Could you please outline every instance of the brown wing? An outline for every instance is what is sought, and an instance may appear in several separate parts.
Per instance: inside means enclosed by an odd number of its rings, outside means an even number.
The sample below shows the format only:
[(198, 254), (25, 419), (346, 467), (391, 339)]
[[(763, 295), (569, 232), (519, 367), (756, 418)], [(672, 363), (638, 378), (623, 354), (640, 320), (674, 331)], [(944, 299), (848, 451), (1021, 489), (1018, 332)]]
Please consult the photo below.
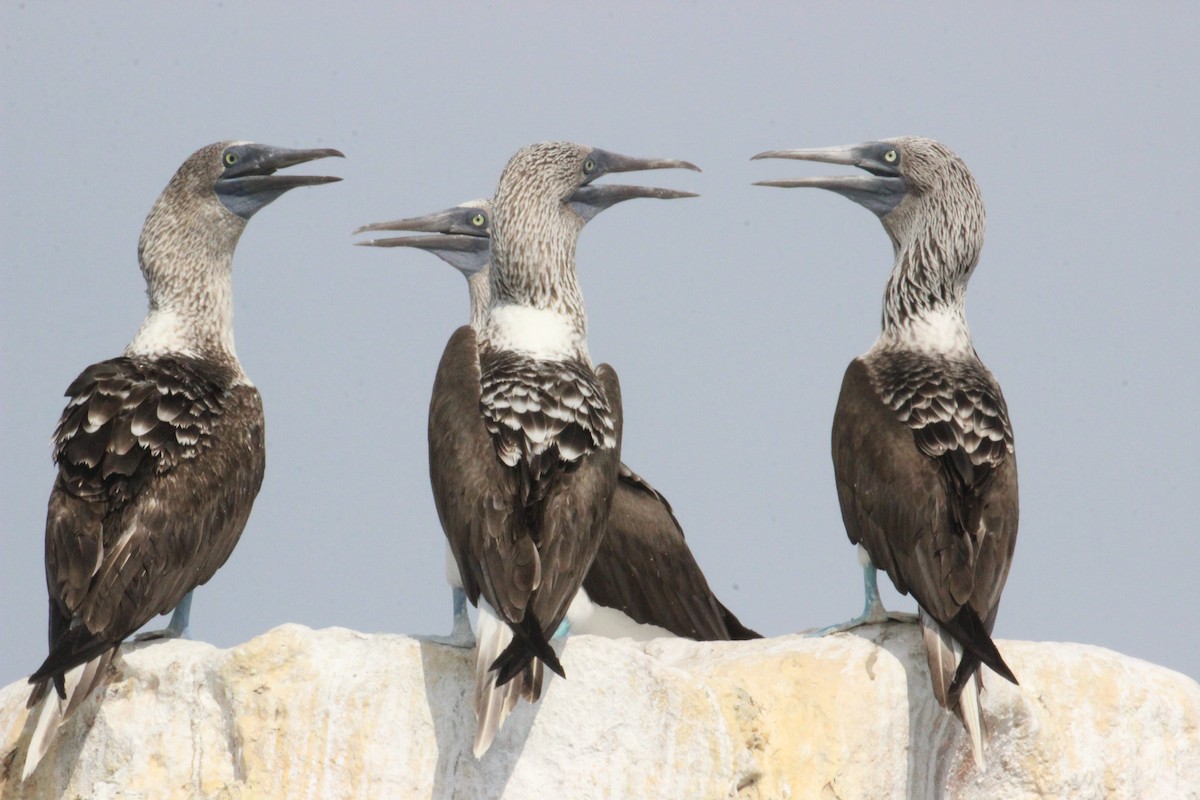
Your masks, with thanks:
[(622, 464), (605, 535), (583, 585), (589, 597), (595, 603), (621, 611), (638, 623), (656, 625), (679, 636), (699, 640), (721, 640), (759, 638), (758, 634), (745, 627), (714, 595), (685, 541), (684, 534), (667, 500), (638, 474)]
[[(593, 448), (585, 427), (569, 420), (561, 426), (562, 442), (547, 433), (562, 423), (563, 412), (543, 413), (556, 396), (539, 393), (549, 380), (558, 380), (561, 373), (533, 375), (543, 383), (527, 393), (523, 387), (524, 364), (510, 370), (495, 368), (486, 397), (476, 333), (466, 325), (453, 334), (445, 350), (435, 380), (429, 420), (430, 475), (439, 516), (472, 603), (482, 595), (515, 633), (511, 647), (496, 661), (498, 685), (520, 672), (535, 654), (558, 672), (562, 670), (547, 641), (561, 622), (595, 554), (607, 517), (619, 462), (620, 398), (615, 372), (603, 366), (596, 371), (599, 390), (585, 389), (603, 405), (605, 422), (618, 447)], [(527, 427), (537, 428), (538, 451), (519, 433)], [(500, 459), (512, 454), (512, 466)], [(504, 429), (501, 437), (490, 428)]]
[[(912, 594), (921, 606), (956, 638), (1002, 675), (1008, 669), (991, 657), (990, 633), (1015, 546), (1018, 516), (1015, 457), (1004, 448), (989, 449), (996, 457), (976, 463), (945, 426), (927, 430), (914, 429), (883, 403), (864, 361), (856, 359), (846, 371), (833, 425), (833, 460), (842, 515), (851, 541), (864, 545), (876, 567), (886, 571), (899, 591)], [(930, 438), (940, 442), (938, 457), (927, 455)]]
[(89, 367), (67, 391), (71, 398), (54, 437), (59, 473), (49, 501), (46, 531), (46, 568), (51, 607), (49, 656), (33, 678), (58, 674), (114, 646), (156, 615), (170, 611), (187, 592), (210, 579), (231, 553), (242, 532), (263, 477), (265, 458), (262, 406), (257, 390), (247, 385), (228, 386), (229, 371), (186, 359), (147, 361), (120, 358)]
[(531, 593), (540, 581), (541, 567), (534, 543), (521, 531), (517, 473), (500, 462), (480, 411), (480, 368), (475, 332), (467, 325), (456, 330), (446, 345), (435, 379), (430, 407), (428, 435), (431, 483), (439, 518), (460, 572), (464, 589), (472, 603), (477, 605), (480, 594), (504, 619), (522, 619)]
[(558, 627), (590, 568), (603, 539), (616, 489), (623, 421), (619, 383), (615, 371), (605, 363), (596, 368), (596, 377), (604, 391), (616, 446), (594, 449), (582, 456), (574, 469), (559, 471), (549, 477), (540, 511), (538, 549), (543, 563), (543, 581), (533, 600), (532, 607), (545, 635), (549, 637)]

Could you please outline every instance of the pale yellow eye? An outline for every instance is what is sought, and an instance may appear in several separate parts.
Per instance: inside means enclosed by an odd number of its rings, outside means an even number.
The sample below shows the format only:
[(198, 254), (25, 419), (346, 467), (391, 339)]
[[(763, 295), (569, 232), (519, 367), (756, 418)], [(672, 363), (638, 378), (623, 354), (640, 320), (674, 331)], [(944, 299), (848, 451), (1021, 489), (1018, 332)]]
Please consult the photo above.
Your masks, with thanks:
[(596, 162), (592, 159), (587, 159), (584, 164), (584, 170), (587, 175), (595, 171), (596, 167)]
[(481, 227), (485, 224), (486, 220), (483, 214), (475, 214), (471, 220), (471, 224), (477, 227)]
[(227, 152), (224, 157), (224, 160), (227, 165), (231, 166), (237, 163), (239, 159), (238, 154), (231, 152)]
[(898, 156), (897, 151), (893, 149), (888, 151), (884, 155), (884, 160), (889, 164), (897, 162)]

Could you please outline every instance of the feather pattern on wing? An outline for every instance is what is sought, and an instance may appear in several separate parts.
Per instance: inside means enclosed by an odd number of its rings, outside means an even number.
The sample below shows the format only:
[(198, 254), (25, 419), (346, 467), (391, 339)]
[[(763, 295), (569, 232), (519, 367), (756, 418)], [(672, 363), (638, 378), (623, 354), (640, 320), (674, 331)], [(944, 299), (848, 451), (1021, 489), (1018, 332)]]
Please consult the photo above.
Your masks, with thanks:
[(46, 533), (47, 579), (51, 602), (51, 654), (31, 680), (38, 680), (82, 663), (113, 646), (155, 616), (171, 610), (187, 592), (208, 580), (229, 556), (242, 531), (264, 474), (263, 409), (256, 389), (234, 379), (239, 373), (228, 364), (178, 357), (142, 358), (120, 357), (88, 367), (68, 389), (69, 401), (53, 437), (53, 449), (59, 472), (50, 498)]
[(939, 373), (937, 362), (919, 354), (889, 352), (854, 360), (847, 370), (834, 423), (834, 460), (843, 515), (851, 541), (865, 545), (875, 566), (887, 571), (899, 591), (912, 594), (933, 619), (949, 630), (971, 655), (1007, 677), (1012, 675), (988, 637), (1009, 568), (1017, 532), (1016, 466), (1007, 414), (998, 386), (983, 367), (948, 365)]
[(1014, 452), (1013, 433), (1000, 387), (991, 374), (978, 360), (958, 360), (907, 350), (891, 350), (867, 361), (873, 384), (882, 402), (895, 413), (898, 419), (913, 430), (918, 447), (931, 458), (939, 458), (954, 450), (962, 450), (975, 467), (997, 465)]
[[(544, 652), (551, 667), (561, 669), (546, 642), (560, 623), (599, 546), (616, 480), (620, 431), (619, 388), (614, 371), (602, 365), (592, 378), (581, 370), (555, 369), (555, 376), (582, 375), (591, 402), (577, 404), (578, 421), (566, 422), (523, 400), (497, 403), (508, 419), (524, 419), (544, 432), (559, 427), (570, 436), (526, 438), (523, 428), (492, 422), (484, 411), (481, 362), (488, 357), (477, 348), (475, 332), (466, 325), (455, 332), (448, 343), (435, 380), (429, 420), (430, 472), (439, 515), (469, 598), (476, 604), (481, 594), (513, 631), (515, 649)], [(517, 460), (512, 466), (503, 460), (497, 441), (514, 443)], [(593, 444), (591, 429), (611, 431), (614, 447)], [(566, 460), (560, 442), (583, 442), (575, 459)], [(493, 397), (537, 396), (496, 388)], [(494, 382), (516, 387), (517, 380)], [(521, 367), (508, 374), (522, 375)]]
[(590, 366), (578, 360), (552, 361), (532, 359), (518, 352), (489, 350), (480, 353), (481, 375), (481, 411), (501, 461), (511, 467), (526, 463), (532, 481), (538, 482), (557, 469), (572, 469), (582, 457), (595, 450), (615, 447), (614, 419), (608, 399)]

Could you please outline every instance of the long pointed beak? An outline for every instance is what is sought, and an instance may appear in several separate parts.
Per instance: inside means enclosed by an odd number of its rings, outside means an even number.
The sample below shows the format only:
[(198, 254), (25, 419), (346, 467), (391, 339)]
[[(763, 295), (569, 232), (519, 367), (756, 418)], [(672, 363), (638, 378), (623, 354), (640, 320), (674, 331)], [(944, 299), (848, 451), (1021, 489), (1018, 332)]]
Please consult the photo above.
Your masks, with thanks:
[(878, 159), (876, 155), (879, 149), (875, 142), (855, 145), (822, 148), (768, 151), (755, 155), (751, 160), (773, 158), (790, 159), (853, 166), (869, 171), (871, 175), (815, 177), (758, 181), (754, 185), (784, 188), (819, 188), (836, 192), (865, 207), (881, 218), (896, 208), (908, 193), (908, 184), (892, 166)]
[(240, 169), (227, 171), (227, 177), (220, 182), (235, 182), (245, 194), (267, 191), (284, 191), (299, 186), (316, 185), (340, 181), (341, 177), (325, 176), (276, 175), (274, 171), (326, 157), (346, 157), (340, 151), (331, 148), (309, 149), (296, 149), (262, 146), (250, 158), (246, 159)]
[(648, 198), (669, 199), (698, 196), (690, 192), (626, 185), (598, 185), (592, 182), (606, 174), (661, 169), (686, 169), (700, 172), (699, 168), (690, 162), (672, 159), (642, 158), (628, 156), (593, 147), (589, 154), (589, 160), (593, 165), (593, 169), (583, 184), (567, 199), (571, 206), (587, 223), (602, 211), (626, 200), (643, 197)]
[(596, 148), (591, 151), (591, 157), (598, 165), (597, 175), (609, 173), (625, 172), (675, 168), (686, 169), (699, 172), (700, 168), (690, 162), (681, 160), (640, 158), (622, 155)]
[(782, 150), (767, 151), (753, 156), (751, 160), (769, 159), (773, 158), (801, 160), (855, 166), (861, 166), (865, 148), (861, 145), (850, 145), (825, 148)]
[(675, 199), (682, 198), (697, 197), (697, 193), (667, 189), (629, 185), (587, 184), (576, 190), (571, 196), (568, 201), (572, 207), (585, 221), (589, 221), (602, 211), (624, 201), (637, 198)]
[(438, 233), (460, 233), (470, 235), (487, 236), (486, 230), (477, 233), (468, 226), (463, 224), (464, 211), (462, 207), (454, 207), (422, 216), (364, 225), (352, 232), (356, 234), (373, 231), (408, 231)]
[(326, 148), (294, 149), (268, 146), (264, 146), (263, 166), (275, 169), (281, 169), (319, 159), (329, 157), (345, 158), (345, 154), (336, 149)]
[(425, 232), (433, 235), (392, 237), (356, 242), (355, 245), (386, 248), (405, 247), (426, 250), (450, 264), (468, 277), (484, 269), (490, 261), (490, 230), (487, 224), (488, 213), (478, 205), (469, 204), (454, 207), (422, 216), (362, 226), (355, 233), (370, 231), (404, 231)]
[(445, 250), (459, 252), (472, 252), (487, 251), (490, 247), (490, 238), (485, 236), (474, 236), (458, 234), (433, 234), (424, 236), (388, 237), (355, 242), (355, 246), (365, 246), (386, 248), (399, 247), (409, 247), (432, 251)]

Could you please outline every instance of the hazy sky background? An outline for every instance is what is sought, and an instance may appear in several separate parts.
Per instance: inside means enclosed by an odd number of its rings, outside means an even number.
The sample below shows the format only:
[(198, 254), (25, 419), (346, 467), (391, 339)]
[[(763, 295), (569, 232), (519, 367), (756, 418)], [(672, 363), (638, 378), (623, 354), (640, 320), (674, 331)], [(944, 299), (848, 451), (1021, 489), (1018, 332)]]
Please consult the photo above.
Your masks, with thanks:
[[(144, 216), (178, 165), (197, 148), (220, 139), (341, 148), (348, 158), (295, 170), (344, 176), (342, 184), (295, 190), (252, 219), (235, 258), (236, 347), (267, 408), (268, 475), (239, 548), (193, 603), (193, 637), (229, 647), (287, 621), (376, 632), (447, 633), (451, 617), (441, 535), (426, 475), (426, 412), (435, 368), (449, 334), (467, 319), (466, 283), (428, 253), (352, 248), (350, 230), (365, 223), (421, 214), (490, 194), (509, 155), (530, 142), (563, 138), (632, 155), (691, 159), (705, 172), (644, 172), (635, 181), (701, 193), (697, 200), (630, 202), (602, 215), (585, 230), (577, 251), (594, 359), (614, 364), (621, 376), (626, 420), (623, 459), (670, 498), (713, 588), (744, 622), (770, 636), (844, 620), (861, 609), (861, 576), (840, 519), (829, 453), (830, 422), (845, 365), (874, 342), (892, 250), (874, 215), (830, 192), (752, 188), (752, 181), (846, 170), (797, 162), (748, 160), (761, 150), (845, 144), (909, 133), (939, 138), (963, 157), (983, 189), (989, 236), (967, 297), (977, 351), (1002, 383), (1015, 428), (1022, 504), (1019, 542), (995, 632), (998, 638), (1094, 643), (1200, 676), (1200, 526), (1195, 508), (1200, 487), (1200, 270), (1197, 6), (1106, 5), (674, 4), (497, 4), (167, 3), (77, 4), (5, 2), (0, 8), (0, 297), (0, 513), (0, 685), (23, 678), (46, 655), (43, 538), (46, 501), (54, 474), (47, 444), (70, 382), (87, 364), (118, 355), (141, 323), (146, 302), (135, 251)], [(913, 609), (885, 581), (889, 606)]]

